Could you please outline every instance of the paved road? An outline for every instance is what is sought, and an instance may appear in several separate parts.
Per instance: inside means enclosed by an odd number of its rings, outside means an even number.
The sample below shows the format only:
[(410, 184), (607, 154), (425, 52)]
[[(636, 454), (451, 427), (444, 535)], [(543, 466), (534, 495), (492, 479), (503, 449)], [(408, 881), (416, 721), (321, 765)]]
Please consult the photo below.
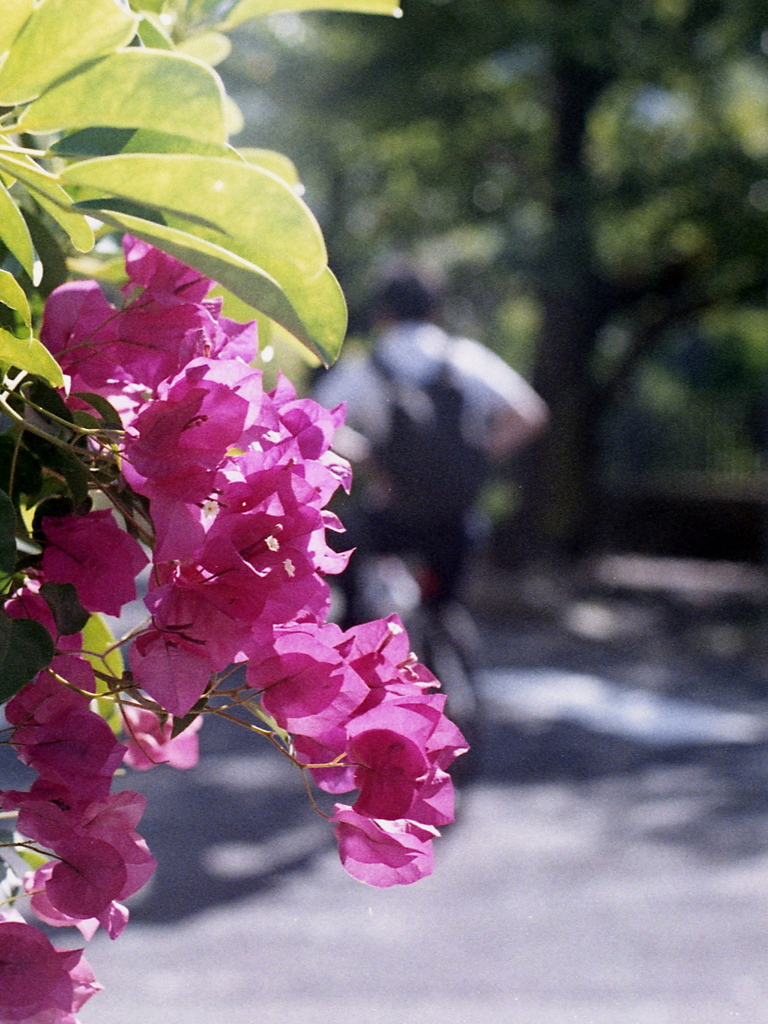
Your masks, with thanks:
[[(496, 779), (493, 762), (462, 793), (459, 819), (440, 842), (436, 875), (412, 887), (382, 892), (359, 885), (343, 874), (323, 822), (306, 809), (301, 792), (279, 762), (246, 752), (210, 752), (194, 774), (153, 773), (142, 780), (153, 797), (145, 831), (161, 862), (153, 891), (134, 907), (132, 924), (117, 943), (94, 939), (90, 958), (107, 989), (82, 1012), (83, 1024), (300, 1024), (348, 1019), (390, 1024), (489, 1024), (720, 1024), (728, 1020), (768, 1024), (768, 799), (763, 746), (694, 748), (671, 753), (619, 743), (607, 760), (609, 772), (557, 772), (558, 758), (528, 781)], [(549, 738), (577, 744), (579, 730), (558, 727)]]
[(660, 629), (656, 605), (575, 601), (562, 611), (571, 629), (497, 623), (483, 634), (488, 668), (510, 672), (485, 677), (488, 712), (476, 776), (462, 788), (459, 819), (439, 843), (436, 875), (412, 887), (381, 891), (355, 884), (340, 868), (328, 829), (311, 811), (291, 767), (226, 730), (208, 729), (202, 763), (193, 773), (154, 772), (126, 780), (145, 789), (151, 799), (143, 830), (161, 863), (151, 891), (134, 902), (130, 927), (117, 943), (96, 937), (89, 959), (107, 988), (82, 1011), (83, 1024), (321, 1024), (346, 1020), (396, 1024), (768, 1024), (768, 746), (765, 742), (765, 658), (749, 639), (766, 621), (752, 611), (741, 621), (674, 614), (671, 629)]

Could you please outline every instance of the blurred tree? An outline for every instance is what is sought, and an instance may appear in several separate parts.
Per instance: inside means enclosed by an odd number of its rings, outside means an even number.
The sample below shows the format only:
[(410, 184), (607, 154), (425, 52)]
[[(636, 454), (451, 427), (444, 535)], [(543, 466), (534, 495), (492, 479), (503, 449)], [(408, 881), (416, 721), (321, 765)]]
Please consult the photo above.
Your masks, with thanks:
[(600, 421), (639, 363), (671, 327), (719, 312), (764, 304), (768, 242), (768, 19), (759, 0), (405, 0), (403, 22), (284, 14), (243, 30), (223, 71), (246, 116), (245, 142), (287, 151), (298, 163), (354, 314), (362, 306), (371, 266), (394, 250), (410, 250), (450, 284), (453, 326), (479, 335), (531, 376), (552, 409), (552, 430), (530, 461), (526, 490), (527, 520), (540, 545), (576, 551), (588, 544), (597, 515), (596, 438)]

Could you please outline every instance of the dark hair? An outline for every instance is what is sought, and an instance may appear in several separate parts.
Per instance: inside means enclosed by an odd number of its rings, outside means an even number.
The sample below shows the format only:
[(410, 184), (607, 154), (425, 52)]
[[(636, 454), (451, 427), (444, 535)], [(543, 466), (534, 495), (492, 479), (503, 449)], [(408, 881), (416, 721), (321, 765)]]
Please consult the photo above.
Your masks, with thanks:
[(391, 275), (381, 284), (374, 293), (371, 303), (371, 311), (374, 318), (391, 319), (397, 321), (428, 320), (437, 312), (438, 298), (436, 289), (415, 272), (408, 270)]

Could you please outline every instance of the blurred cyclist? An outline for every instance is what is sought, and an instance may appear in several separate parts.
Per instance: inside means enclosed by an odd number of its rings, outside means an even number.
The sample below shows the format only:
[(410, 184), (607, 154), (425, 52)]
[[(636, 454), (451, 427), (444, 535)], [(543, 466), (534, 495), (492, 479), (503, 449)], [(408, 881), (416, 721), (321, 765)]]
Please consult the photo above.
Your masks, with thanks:
[[(435, 291), (415, 271), (407, 270), (390, 275), (374, 296), (371, 305), (374, 334), (373, 352), (350, 352), (315, 386), (314, 397), (329, 408), (346, 401), (346, 424), (337, 434), (335, 450), (365, 467), (362, 491), (351, 512), (345, 512), (345, 546), (370, 554), (407, 554), (416, 555), (427, 571), (422, 587), (426, 601), (442, 603), (454, 598), (471, 541), (470, 514), (492, 464), (527, 446), (544, 429), (548, 418), (547, 406), (532, 388), (496, 354), (473, 339), (449, 336), (437, 323), (438, 305)], [(363, 617), (356, 570), (362, 560), (353, 558), (342, 580), (347, 602), (347, 626)]]

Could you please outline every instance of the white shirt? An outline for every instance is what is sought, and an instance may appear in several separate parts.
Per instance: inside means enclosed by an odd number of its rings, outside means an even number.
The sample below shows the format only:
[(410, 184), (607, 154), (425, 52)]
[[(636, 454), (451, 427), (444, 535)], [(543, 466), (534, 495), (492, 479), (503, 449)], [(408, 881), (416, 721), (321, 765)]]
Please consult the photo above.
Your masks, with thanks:
[[(467, 442), (491, 452), (499, 423), (512, 413), (519, 424), (517, 433), (521, 439), (509, 447), (517, 447), (543, 427), (547, 418), (546, 406), (530, 385), (496, 354), (480, 343), (467, 338), (452, 337), (436, 325), (426, 322), (404, 322), (385, 331), (378, 340), (378, 357), (399, 381), (419, 387), (429, 382), (446, 365), (453, 383), (463, 393), (463, 432)], [(344, 357), (316, 385), (313, 395), (322, 404), (332, 407), (343, 401), (347, 404), (347, 425), (362, 434), (375, 445), (385, 440), (390, 430), (390, 386), (365, 352), (353, 352)]]

